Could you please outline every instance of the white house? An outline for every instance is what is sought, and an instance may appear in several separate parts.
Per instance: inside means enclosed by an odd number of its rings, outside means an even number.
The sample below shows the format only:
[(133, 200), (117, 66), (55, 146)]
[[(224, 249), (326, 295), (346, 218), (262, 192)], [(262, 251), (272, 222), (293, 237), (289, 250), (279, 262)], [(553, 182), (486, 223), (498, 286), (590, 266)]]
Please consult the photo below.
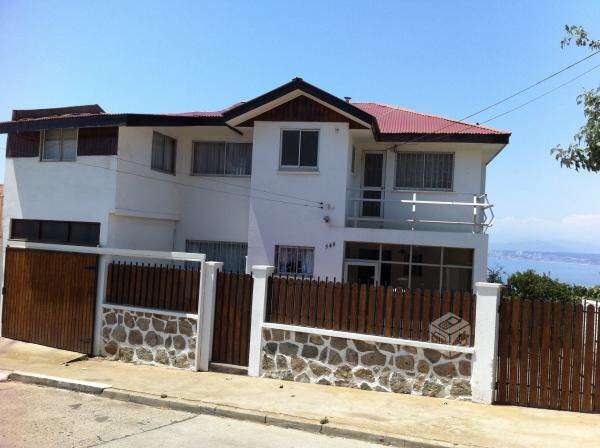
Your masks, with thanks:
[(485, 232), (492, 216), (485, 192), (486, 165), (508, 144), (510, 133), (381, 104), (359, 103), (341, 99), (297, 78), (261, 96), (220, 111), (161, 114), (107, 113), (97, 105), (13, 111), (12, 121), (0, 123), (0, 132), (8, 133), (3, 224), (5, 238), (138, 249), (205, 251), (209, 260), (225, 261), (225, 269), (238, 270), (257, 264), (274, 264), (280, 273), (308, 275), (415, 288), (471, 289), (473, 282), (486, 280), (488, 238)]

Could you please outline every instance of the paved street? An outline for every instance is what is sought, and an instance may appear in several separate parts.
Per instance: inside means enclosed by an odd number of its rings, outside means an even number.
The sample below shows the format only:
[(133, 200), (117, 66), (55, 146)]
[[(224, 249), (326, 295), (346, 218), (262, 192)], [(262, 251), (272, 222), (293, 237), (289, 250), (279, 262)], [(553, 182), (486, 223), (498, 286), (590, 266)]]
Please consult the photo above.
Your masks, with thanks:
[(247, 447), (276, 448), (319, 446), (319, 447), (362, 448), (379, 446), (356, 441), (335, 438), (294, 430), (204, 415), (198, 415), (117, 401), (86, 394), (13, 382), (2, 382), (0, 386), (0, 447), (89, 447), (93, 446), (112, 447), (125, 447), (164, 448), (173, 446), (232, 447)]

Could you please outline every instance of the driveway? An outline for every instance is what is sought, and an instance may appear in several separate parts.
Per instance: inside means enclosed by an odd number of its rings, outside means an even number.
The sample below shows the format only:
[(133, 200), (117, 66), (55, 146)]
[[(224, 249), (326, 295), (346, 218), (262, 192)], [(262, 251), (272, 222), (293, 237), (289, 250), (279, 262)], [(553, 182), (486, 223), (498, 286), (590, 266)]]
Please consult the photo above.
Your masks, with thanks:
[(130, 447), (159, 448), (195, 446), (210, 447), (245, 447), (278, 448), (318, 446), (322, 448), (363, 448), (380, 446), (357, 441), (335, 438), (289, 429), (205, 415), (199, 415), (165, 409), (161, 409), (63, 390), (3, 381), (0, 385), (0, 448), (57, 447)]

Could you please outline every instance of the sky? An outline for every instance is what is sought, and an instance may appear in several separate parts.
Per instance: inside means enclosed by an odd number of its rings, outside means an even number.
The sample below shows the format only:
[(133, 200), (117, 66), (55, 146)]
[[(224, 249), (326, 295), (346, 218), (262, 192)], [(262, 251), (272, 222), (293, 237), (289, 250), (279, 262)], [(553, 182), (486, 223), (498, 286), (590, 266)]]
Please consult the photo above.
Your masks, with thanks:
[[(361, 1), (153, 2), (115, 1), (89, 2), (0, 0), (0, 121), (9, 120), (12, 109), (53, 107), (95, 103), (112, 112), (172, 112), (219, 109), (243, 99), (250, 99), (298, 76), (340, 97), (350, 96), (356, 101), (375, 101), (460, 119), (586, 56), (590, 51), (574, 47), (560, 48), (565, 24), (583, 25), (593, 37), (600, 38), (600, 4), (596, 1), (517, 2)], [(513, 132), (509, 145), (488, 167), (486, 187), (496, 218), (490, 233), (492, 247), (547, 248), (600, 253), (600, 174), (578, 173), (559, 166), (549, 152), (556, 144), (568, 145), (585, 117), (574, 99), (583, 89), (600, 86), (600, 68), (534, 103), (488, 124)], [(600, 63), (600, 54), (525, 94), (473, 119), (478, 122), (518, 105)], [(5, 136), (0, 136), (0, 172), (3, 177)]]

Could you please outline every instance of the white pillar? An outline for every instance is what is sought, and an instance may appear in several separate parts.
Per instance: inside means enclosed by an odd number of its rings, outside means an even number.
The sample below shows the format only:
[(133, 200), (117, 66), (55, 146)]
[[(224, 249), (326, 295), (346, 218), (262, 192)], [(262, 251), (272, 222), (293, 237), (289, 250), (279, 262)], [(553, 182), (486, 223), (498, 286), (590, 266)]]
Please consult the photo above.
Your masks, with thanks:
[(472, 401), (492, 405), (496, 380), (496, 368), (499, 320), (499, 309), (502, 284), (477, 282), (475, 286), (476, 298), (475, 351), (473, 358), (471, 382), (472, 390)]
[(93, 352), (94, 356), (99, 356), (102, 351), (103, 339), (102, 332), (103, 310), (103, 306), (105, 302), (108, 266), (112, 260), (112, 256), (108, 255), (98, 255), (97, 270), (97, 293), (95, 313), (94, 329)]
[(196, 353), (196, 371), (208, 371), (212, 353), (214, 323), (215, 305), (217, 282), (217, 275), (223, 266), (223, 262), (203, 262), (201, 269), (200, 290), (198, 308)]
[(269, 266), (257, 265), (252, 267), (253, 283), (252, 308), (251, 319), (248, 372), (248, 376), (260, 377), (261, 363), (262, 328), (265, 319), (268, 279), (274, 271), (274, 266)]

